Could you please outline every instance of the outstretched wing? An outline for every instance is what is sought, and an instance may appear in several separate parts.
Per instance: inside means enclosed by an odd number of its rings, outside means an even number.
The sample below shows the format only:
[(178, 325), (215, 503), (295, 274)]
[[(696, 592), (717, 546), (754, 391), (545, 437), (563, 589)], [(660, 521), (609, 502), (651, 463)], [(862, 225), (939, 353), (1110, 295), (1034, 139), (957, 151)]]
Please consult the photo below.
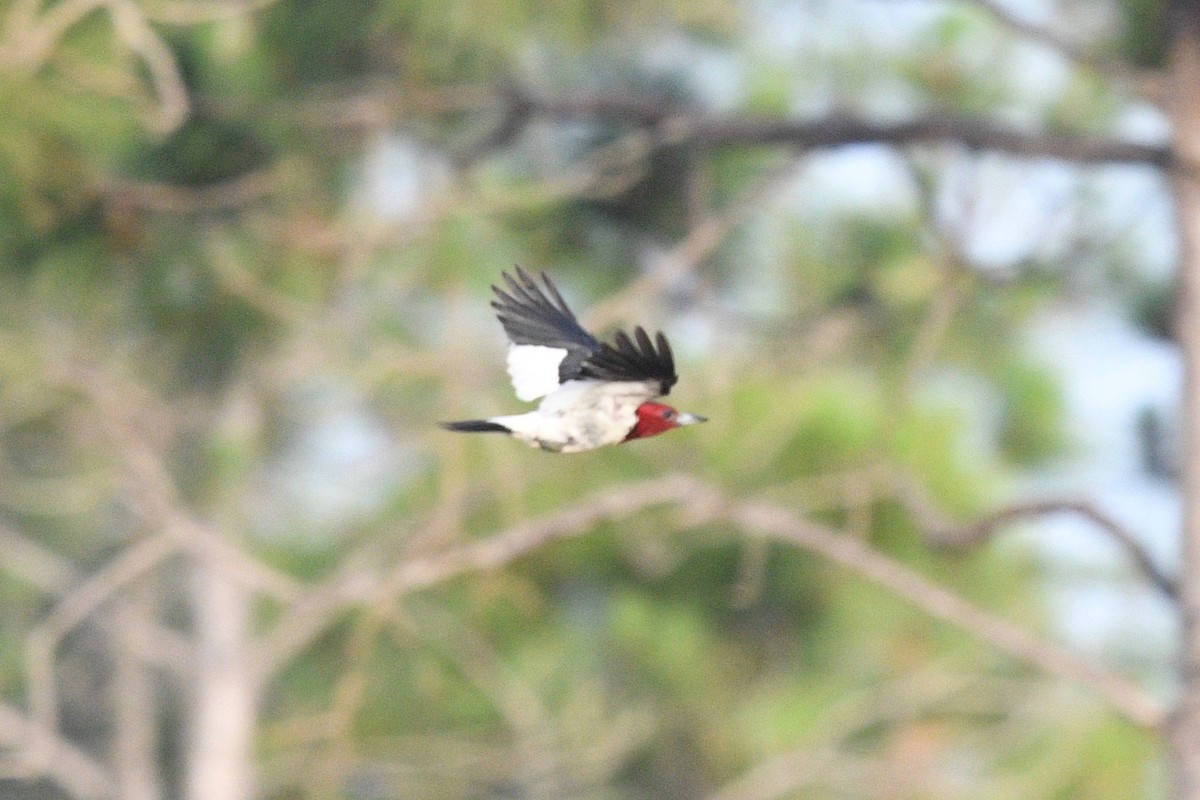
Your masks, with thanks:
[(634, 328), (633, 340), (623, 331), (618, 331), (614, 337), (615, 345), (602, 344), (598, 352), (588, 357), (580, 369), (579, 377), (616, 382), (649, 382), (658, 384), (658, 395), (666, 395), (677, 381), (673, 355), (668, 341), (662, 332), (658, 332), (653, 343), (643, 327)]
[(596, 380), (612, 382), (655, 384), (659, 395), (666, 395), (677, 381), (672, 351), (666, 338), (660, 331), (653, 342), (643, 328), (636, 327), (632, 339), (623, 331), (616, 332), (613, 344), (601, 343), (581, 326), (552, 281), (543, 273), (544, 290), (520, 267), (516, 267), (516, 278), (502, 273), (508, 291), (492, 286), (496, 297), (492, 305), (512, 344), (507, 359), (508, 371), (518, 398), (527, 401), (548, 395), (570, 380)]
[(501, 274), (508, 291), (492, 286), (496, 297), (492, 305), (511, 343), (507, 361), (508, 369), (517, 397), (522, 400), (531, 401), (554, 391), (565, 381), (579, 377), (581, 368), (588, 359), (602, 350), (600, 343), (581, 326), (552, 281), (543, 273), (544, 291), (521, 267), (517, 267), (515, 279), (507, 273)]

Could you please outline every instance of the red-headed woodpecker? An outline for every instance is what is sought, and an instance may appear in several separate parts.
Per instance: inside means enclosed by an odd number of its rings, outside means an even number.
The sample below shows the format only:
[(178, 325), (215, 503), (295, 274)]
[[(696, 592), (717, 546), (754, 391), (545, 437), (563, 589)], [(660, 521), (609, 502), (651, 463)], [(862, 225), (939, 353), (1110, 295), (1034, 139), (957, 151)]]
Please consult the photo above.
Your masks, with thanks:
[(635, 328), (632, 339), (622, 331), (615, 333), (614, 344), (602, 343), (583, 329), (551, 280), (543, 273), (544, 290), (519, 266), (516, 279), (503, 272), (508, 291), (492, 286), (496, 299), (491, 303), (511, 343), (506, 363), (517, 397), (525, 402), (543, 398), (537, 409), (524, 414), (493, 417), (488, 419), (442, 423), (449, 431), (506, 433), (531, 446), (554, 452), (581, 452), (607, 445), (653, 436), (677, 427), (705, 421), (705, 417), (681, 412), (652, 400), (666, 394), (677, 381), (672, 351), (665, 336), (660, 331), (653, 342), (642, 327)]

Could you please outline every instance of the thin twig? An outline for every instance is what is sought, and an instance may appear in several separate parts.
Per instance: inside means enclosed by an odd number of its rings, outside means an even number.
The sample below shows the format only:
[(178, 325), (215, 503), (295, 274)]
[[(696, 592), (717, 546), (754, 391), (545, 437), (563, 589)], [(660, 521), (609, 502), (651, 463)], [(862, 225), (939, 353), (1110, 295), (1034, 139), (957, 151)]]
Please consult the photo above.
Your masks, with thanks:
[(914, 515), (930, 540), (939, 546), (958, 548), (974, 546), (999, 535), (1011, 525), (1028, 520), (1057, 515), (1071, 515), (1080, 517), (1090, 522), (1122, 549), (1133, 565), (1164, 597), (1176, 601), (1179, 596), (1178, 581), (1157, 565), (1145, 546), (1132, 531), (1091, 502), (1080, 500), (1058, 499), (1028, 501), (999, 509), (972, 523), (956, 523), (948, 519), (932, 502), (923, 488), (915, 481), (905, 476), (890, 475), (887, 479), (900, 502)]
[(1081, 517), (1092, 523), (1120, 547), (1138, 570), (1166, 597), (1173, 600), (1179, 597), (1178, 581), (1166, 573), (1155, 563), (1147, 549), (1130, 530), (1090, 502), (1075, 500), (1043, 500), (1014, 505), (1000, 510), (967, 526), (956, 529), (930, 530), (931, 536), (938, 544), (955, 547), (971, 546), (996, 536), (1008, 526), (1028, 519), (1065, 514)]
[(1167, 170), (1178, 166), (1174, 150), (1169, 144), (1153, 145), (1088, 135), (1049, 131), (1025, 132), (984, 119), (945, 113), (929, 113), (908, 121), (881, 122), (845, 117), (835, 117), (817, 120), (793, 120), (746, 116), (697, 120), (692, 124), (690, 140), (697, 144), (710, 147), (784, 145), (807, 149), (824, 148), (858, 144), (877, 144), (903, 146), (923, 144), (940, 144), (960, 147), (974, 151), (993, 151), (1023, 158), (1040, 158), (1086, 164), (1107, 163), (1143, 164)]
[(152, 131), (164, 136), (177, 129), (185, 120), (190, 110), (189, 96), (173, 52), (158, 34), (154, 31), (138, 6), (131, 0), (107, 0), (106, 4), (115, 29), (121, 40), (140, 57), (152, 82), (158, 102), (157, 106), (145, 121)]

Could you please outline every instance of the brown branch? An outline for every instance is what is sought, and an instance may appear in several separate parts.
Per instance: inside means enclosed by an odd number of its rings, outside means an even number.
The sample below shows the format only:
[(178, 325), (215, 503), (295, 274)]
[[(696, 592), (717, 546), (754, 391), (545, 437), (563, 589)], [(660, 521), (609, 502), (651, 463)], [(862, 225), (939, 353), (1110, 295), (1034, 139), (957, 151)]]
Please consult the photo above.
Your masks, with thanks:
[(1092, 523), (1119, 546), (1137, 569), (1167, 598), (1175, 600), (1180, 596), (1177, 580), (1166, 573), (1156, 564), (1145, 547), (1129, 529), (1091, 503), (1084, 501), (1045, 500), (1015, 505), (998, 511), (972, 524), (956, 530), (946, 529), (931, 531), (931, 536), (937, 543), (945, 546), (962, 547), (974, 545), (998, 535), (1005, 527), (1029, 519), (1064, 514), (1078, 516)]
[(1046, 131), (1022, 131), (982, 118), (930, 111), (908, 121), (882, 122), (846, 117), (832, 117), (814, 120), (796, 120), (741, 114), (723, 116), (677, 109), (665, 101), (626, 94), (581, 94), (549, 98), (506, 92), (528, 115), (562, 120), (591, 119), (659, 127), (665, 144), (694, 144), (706, 147), (784, 145), (807, 149), (871, 143), (901, 146), (938, 143), (962, 146), (968, 150), (993, 151), (1026, 158), (1045, 158), (1090, 163), (1139, 163), (1161, 168), (1176, 166), (1176, 156), (1171, 145), (1150, 145), (1083, 134)]
[(1056, 644), (1042, 640), (1009, 622), (975, 606), (958, 594), (935, 584), (859, 539), (839, 535), (781, 507), (760, 503), (747, 503), (730, 507), (724, 516), (749, 533), (788, 543), (816, 553), (844, 567), (912, 604), (928, 615), (947, 622), (1009, 654), (1035, 665), (1046, 672), (1087, 686), (1104, 698), (1127, 719), (1143, 727), (1157, 729), (1164, 723), (1165, 715), (1160, 703), (1135, 684), (1097, 667)]
[(0, 67), (17, 65), (32, 72), (52, 58), (55, 50), (70, 30), (99, 9), (105, 9), (110, 17), (114, 31), (123, 44), (140, 59), (157, 100), (156, 106), (146, 115), (146, 124), (154, 132), (165, 135), (178, 128), (186, 118), (190, 108), (187, 92), (174, 53), (149, 23), (139, 6), (131, 0), (63, 0), (39, 15), (41, 3), (23, 2), (10, 14), (4, 42), (0, 42)]
[(220, 183), (194, 187), (160, 183), (129, 181), (114, 181), (97, 187), (118, 214), (138, 211), (176, 215), (207, 214), (239, 209), (263, 200), (279, 190), (282, 178), (282, 169), (276, 166), (245, 173)]
[(1078, 516), (1090, 522), (1100, 531), (1108, 536), (1126, 555), (1137, 570), (1166, 598), (1176, 602), (1179, 596), (1178, 581), (1157, 565), (1144, 545), (1128, 528), (1089, 501), (1056, 499), (1031, 501), (1000, 509), (972, 523), (958, 524), (948, 519), (931, 501), (922, 487), (907, 476), (892, 475), (886, 478), (891, 484), (897, 498), (914, 517), (934, 544), (944, 547), (963, 548), (977, 545), (1000, 534), (1010, 525), (1037, 518), (1064, 514)]
[[(456, 87), (444, 87), (436, 94), (456, 98), (455, 111), (495, 109), (508, 120), (508, 127), (521, 126), (537, 118), (566, 122), (589, 121), (619, 124), (652, 130), (657, 146), (694, 145), (708, 148), (782, 146), (803, 149), (829, 148), (858, 144), (909, 146), (928, 144), (958, 145), (968, 150), (996, 152), (1022, 158), (1041, 158), (1090, 164), (1109, 163), (1142, 164), (1165, 170), (1181, 166), (1172, 144), (1147, 144), (1082, 133), (1018, 129), (994, 120), (939, 111), (916, 111), (913, 119), (890, 122), (839, 116), (808, 120), (741, 114), (720, 115), (681, 107), (664, 97), (626, 92), (579, 92), (555, 96), (538, 94), (508, 85), (485, 87), (470, 85), (457, 92)], [(355, 118), (378, 124), (378, 120), (397, 119), (400, 111), (411, 110), (414, 104), (404, 92), (366, 92), (337, 99), (339, 104), (354, 106), (357, 114), (338, 117), (337, 124), (352, 124)], [(416, 110), (437, 115), (439, 107), (422, 108)]]
[(1165, 715), (1159, 703), (1137, 685), (1091, 664), (1057, 644), (1043, 640), (934, 583), (857, 538), (842, 536), (785, 508), (767, 503), (731, 501), (715, 488), (684, 475), (673, 475), (605, 490), (566, 511), (517, 524), (505, 532), (436, 554), (403, 562), (389, 574), (377, 577), (362, 570), (351, 570), (299, 601), (261, 644), (257, 672), (265, 679), (350, 607), (429, 588), (465, 574), (499, 568), (554, 541), (587, 533), (600, 520), (627, 516), (657, 505), (678, 505), (686, 514), (688, 524), (729, 522), (749, 534), (809, 550), (890, 591), (928, 615), (951, 624), (1003, 652), (1030, 663), (1048, 673), (1088, 686), (1131, 722), (1154, 730), (1162, 724)]
[(145, 117), (147, 127), (157, 134), (165, 136), (181, 126), (190, 112), (190, 102), (186, 86), (174, 52), (152, 27), (137, 4), (131, 0), (107, 0), (106, 4), (115, 31), (124, 44), (140, 58), (155, 92), (157, 104)]
[(749, 116), (697, 119), (684, 125), (690, 130), (687, 138), (696, 144), (709, 147), (736, 146), (786, 145), (808, 149), (835, 147), (856, 144), (878, 144), (902, 146), (925, 144), (942, 144), (959, 146), (971, 151), (993, 151), (1024, 158), (1041, 158), (1087, 163), (1122, 163), (1143, 164), (1163, 169), (1175, 167), (1177, 159), (1170, 145), (1153, 145), (1064, 132), (1024, 132), (982, 119), (942, 113), (931, 113), (912, 120), (897, 122), (883, 122), (837, 117), (811, 121), (764, 118)]
[(554, 541), (587, 533), (600, 521), (628, 516), (657, 505), (683, 502), (695, 489), (695, 483), (684, 476), (672, 475), (666, 477), (604, 490), (566, 510), (555, 514), (519, 523), (501, 534), (439, 553), (402, 562), (391, 573), (381, 574), (374, 570), (369, 554), (365, 553), (331, 579), (300, 598), (260, 643), (256, 672), (264, 679), (281, 667), (350, 607), (381, 602), (388, 598), (438, 585), (463, 574), (495, 569)]

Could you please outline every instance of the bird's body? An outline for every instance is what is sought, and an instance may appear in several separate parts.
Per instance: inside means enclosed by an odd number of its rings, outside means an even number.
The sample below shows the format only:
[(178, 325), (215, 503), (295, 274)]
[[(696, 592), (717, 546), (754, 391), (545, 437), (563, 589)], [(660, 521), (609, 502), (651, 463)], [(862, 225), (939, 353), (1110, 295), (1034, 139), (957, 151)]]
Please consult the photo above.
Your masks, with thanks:
[(579, 452), (648, 436), (705, 419), (652, 401), (668, 392), (676, 380), (672, 350), (661, 332), (653, 342), (641, 327), (636, 328), (633, 339), (621, 331), (615, 335), (616, 346), (600, 342), (581, 327), (552, 282), (542, 274), (548, 296), (524, 271), (517, 267), (518, 280), (503, 274), (509, 292), (493, 287), (497, 297), (493, 304), (511, 342), (507, 364), (518, 399), (529, 401), (543, 398), (537, 409), (526, 413), (443, 424), (450, 430), (469, 432), (504, 432), (529, 445), (553, 452)]

